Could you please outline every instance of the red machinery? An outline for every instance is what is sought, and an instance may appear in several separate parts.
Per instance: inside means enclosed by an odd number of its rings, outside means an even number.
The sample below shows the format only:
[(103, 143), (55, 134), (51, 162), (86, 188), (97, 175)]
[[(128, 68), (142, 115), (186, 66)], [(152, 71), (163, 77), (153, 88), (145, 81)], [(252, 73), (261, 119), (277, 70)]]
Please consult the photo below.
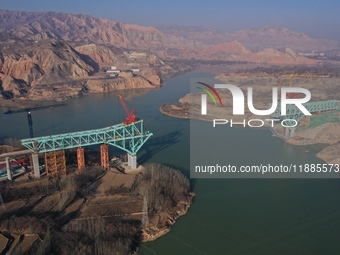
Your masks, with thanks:
[(127, 113), (128, 117), (124, 119), (123, 123), (126, 125), (128, 125), (137, 121), (137, 119), (135, 113), (135, 109), (133, 109), (130, 113), (121, 95), (117, 94), (119, 95), (117, 95), (121, 102), (123, 106), (126, 113)]

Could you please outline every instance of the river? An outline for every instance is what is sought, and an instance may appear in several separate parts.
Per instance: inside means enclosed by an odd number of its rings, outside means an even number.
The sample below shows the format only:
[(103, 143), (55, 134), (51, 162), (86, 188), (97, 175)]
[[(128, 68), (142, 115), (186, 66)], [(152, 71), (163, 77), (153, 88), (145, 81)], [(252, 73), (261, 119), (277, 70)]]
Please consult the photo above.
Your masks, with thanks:
[[(302, 179), (191, 179), (192, 186), (197, 196), (187, 215), (180, 218), (169, 233), (153, 242), (142, 244), (139, 254), (155, 254), (166, 255), (181, 254), (185, 255), (208, 254), (236, 254), (240, 255), (257, 254), (338, 254), (340, 249), (340, 199), (340, 180)], [(167, 117), (159, 113), (159, 107), (164, 103), (176, 103), (178, 99), (189, 92), (189, 79), (195, 77), (212, 78), (211, 74), (192, 72), (165, 80), (167, 84), (158, 90), (144, 90), (124, 92), (122, 97), (127, 98), (128, 106), (136, 108), (138, 117), (144, 119), (145, 129), (155, 134), (138, 153), (139, 163), (161, 163), (179, 169), (189, 177), (189, 121)], [(39, 136), (105, 127), (120, 122), (125, 115), (115, 93), (90, 95), (66, 101), (69, 106), (48, 110), (32, 112), (35, 136)], [(298, 147), (286, 144), (277, 138), (272, 136), (270, 131), (265, 129), (258, 130), (235, 128), (229, 128), (227, 132), (231, 145), (236, 138), (241, 148), (228, 153), (229, 158), (239, 158), (242, 151), (244, 164), (250, 165), (254, 164), (254, 158), (258, 162), (270, 160), (280, 164), (295, 162), (300, 163), (321, 163), (314, 155), (318, 147)], [(28, 128), (25, 114), (4, 115), (0, 109), (0, 139), (28, 137)], [(254, 144), (261, 144), (262, 150), (258, 150)], [(112, 147), (109, 152), (116, 153)]]

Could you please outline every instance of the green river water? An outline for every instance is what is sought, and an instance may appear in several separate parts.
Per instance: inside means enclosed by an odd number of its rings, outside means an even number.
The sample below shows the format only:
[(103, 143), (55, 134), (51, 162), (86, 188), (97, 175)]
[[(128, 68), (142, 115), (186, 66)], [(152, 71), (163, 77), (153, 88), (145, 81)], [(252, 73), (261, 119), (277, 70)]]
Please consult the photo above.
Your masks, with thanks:
[[(298, 255), (305, 254), (340, 254), (340, 199), (340, 180), (334, 179), (191, 179), (193, 189), (197, 196), (188, 213), (184, 216), (178, 219), (171, 232), (153, 242), (142, 244), (139, 254), (155, 254), (166, 255), (181, 254), (186, 255), (207, 254), (212, 255), (225, 254), (229, 255), (280, 254)], [(166, 85), (157, 90), (144, 90), (125, 92), (123, 96), (131, 106), (137, 109), (137, 115), (144, 119), (145, 129), (155, 134), (138, 153), (139, 163), (161, 163), (180, 170), (189, 176), (189, 144), (190, 140), (188, 120), (170, 118), (161, 114), (158, 108), (164, 103), (176, 103), (178, 99), (188, 93), (190, 78), (197, 77), (212, 78), (211, 74), (193, 72), (166, 79)], [(32, 112), (35, 136), (39, 136), (105, 127), (121, 122), (125, 114), (119, 103), (115, 93), (109, 93), (85, 96), (67, 101), (68, 106), (49, 110)], [(257, 130), (237, 128), (229, 128), (226, 132), (230, 146), (237, 142), (238, 146), (232, 150), (228, 150), (228, 158), (242, 158), (244, 164), (251, 165), (255, 162), (270, 161), (278, 164), (303, 163), (321, 163), (315, 156), (318, 147), (298, 147), (285, 144), (282, 140), (272, 136), (271, 132), (265, 129)], [(0, 140), (10, 137), (19, 138), (28, 138), (28, 128), (25, 114), (4, 115), (0, 112)]]

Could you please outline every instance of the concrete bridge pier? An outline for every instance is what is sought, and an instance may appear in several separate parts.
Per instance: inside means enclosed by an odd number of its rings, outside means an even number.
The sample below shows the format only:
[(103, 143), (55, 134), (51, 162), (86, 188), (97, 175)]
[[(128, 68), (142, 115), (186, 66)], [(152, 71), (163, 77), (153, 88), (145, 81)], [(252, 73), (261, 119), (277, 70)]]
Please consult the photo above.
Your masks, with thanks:
[(285, 136), (288, 137), (294, 137), (295, 135), (296, 128), (294, 127), (290, 128), (285, 128)]
[(34, 176), (36, 179), (40, 179), (40, 171), (39, 166), (38, 153), (34, 153), (32, 154), (33, 168), (34, 172)]
[(12, 174), (11, 170), (10, 165), (9, 157), (6, 157), (6, 162), (7, 176), (8, 180), (12, 180)]
[(130, 168), (132, 169), (136, 169), (137, 167), (137, 157), (136, 155), (132, 155), (128, 153), (128, 166), (132, 167)]

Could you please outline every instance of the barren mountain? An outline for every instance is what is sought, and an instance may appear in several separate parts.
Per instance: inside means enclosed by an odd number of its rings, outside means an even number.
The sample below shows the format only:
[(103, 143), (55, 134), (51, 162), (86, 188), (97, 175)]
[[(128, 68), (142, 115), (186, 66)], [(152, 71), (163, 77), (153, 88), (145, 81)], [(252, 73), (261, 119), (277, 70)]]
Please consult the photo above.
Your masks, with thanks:
[(233, 33), (227, 33), (219, 32), (215, 30), (201, 27), (190, 27), (170, 25), (168, 26), (164, 25), (157, 28), (162, 31), (174, 35), (178, 35), (191, 40), (195, 40), (207, 44), (219, 44), (227, 42), (235, 41), (239, 42), (253, 51), (259, 51), (268, 48), (273, 48), (278, 49), (285, 48), (289, 48), (295, 51), (322, 51), (334, 49), (339, 49), (340, 47), (339, 43), (333, 40), (317, 39), (311, 38), (305, 34), (292, 31), (288, 29), (277, 26), (269, 26), (261, 29), (253, 30), (244, 30)]
[(198, 41), (208, 45), (220, 44), (231, 40), (228, 37), (228, 33), (224, 33), (216, 31), (216, 30), (200, 26), (190, 26), (170, 25), (161, 25), (156, 27), (156, 28), (165, 33), (173, 35), (177, 35), (187, 39)]
[(95, 18), (88, 15), (80, 14), (70, 14), (50, 12), (29, 12), (0, 10), (0, 37), (4, 41), (25, 40), (38, 41), (51, 38), (62, 39), (70, 42), (102, 44), (124, 48), (143, 50), (151, 50), (163, 57), (170, 58), (190, 58), (208, 45), (237, 41), (249, 49), (254, 52), (261, 51), (268, 48), (281, 49), (289, 48), (294, 51), (302, 51), (334, 49), (338, 47), (338, 43), (331, 40), (321, 40), (311, 38), (304, 34), (291, 31), (286, 28), (282, 28), (277, 26), (270, 26), (262, 29), (254, 30), (245, 30), (232, 34), (218, 32), (210, 29), (199, 27), (161, 26), (159, 30), (155, 28), (117, 22), (111, 20)]
[[(180, 72), (190, 69), (188, 62), (203, 63), (214, 61), (221, 61), (269, 64), (316, 64), (316, 61), (298, 55), (294, 50), (323, 49), (335, 46), (336, 42), (326, 42), (310, 38), (303, 34), (292, 32), (287, 29), (274, 26), (258, 30), (247, 30), (232, 34), (225, 34), (202, 28), (188, 28), (177, 31), (176, 27), (168, 29), (169, 35), (155, 28), (121, 23), (110, 20), (95, 18), (88, 15), (78, 14), (69, 14), (50, 12), (29, 12), (0, 10), (0, 91), (3, 98), (23, 97), (32, 99), (43, 98), (47, 90), (49, 98), (64, 99), (71, 95), (78, 95), (92, 91), (107, 91), (126, 87), (121, 84), (126, 81), (130, 87), (148, 87), (161, 84), (162, 78)], [(120, 70), (141, 69), (131, 77), (121, 77), (118, 83), (107, 79), (116, 79), (105, 72), (111, 65), (116, 66)], [(135, 75), (143, 78), (143, 82)]]
[(118, 47), (135, 48), (141, 49), (174, 48), (184, 49), (195, 47), (202, 47), (201, 43), (197, 43), (193, 41), (187, 40), (175, 35), (166, 34), (152, 27), (145, 27), (137, 25), (127, 24), (106, 19), (101, 19), (82, 14), (70, 14), (50, 12), (28, 12), (0, 10), (0, 33), (9, 33), (12, 38), (26, 38), (32, 40), (39, 40), (55, 38), (75, 42), (91, 42), (101, 44), (113, 45)]
[(101, 69), (107, 69), (112, 65), (117, 66), (120, 70), (124, 70), (134, 68), (140, 70), (139, 74), (143, 76), (149, 80), (152, 84), (156, 85), (160, 85), (162, 81), (160, 77), (166, 77), (175, 73), (187, 70), (189, 68), (183, 64), (169, 61), (164, 61), (152, 53), (141, 50), (130, 50), (122, 48), (118, 48), (114, 46), (99, 45), (91, 43), (93, 44), (86, 44), (74, 47), (76, 50), (82, 54), (88, 56), (92, 59), (98, 64)]
[(88, 56), (93, 60), (100, 66), (111, 65), (113, 64), (116, 57), (116, 56), (108, 47), (100, 45), (97, 45), (93, 43), (91, 44), (86, 44), (75, 47), (75, 48), (79, 53), (84, 54)]
[(15, 43), (4, 45), (1, 50), (0, 65), (0, 91), (6, 91), (17, 96), (27, 93), (29, 89), (37, 84), (64, 82), (71, 81), (75, 79), (87, 77), (95, 71), (93, 63), (90, 59), (82, 56), (70, 46), (62, 41), (52, 40), (38, 43)]
[[(162, 83), (162, 77), (189, 69), (184, 64), (161, 60), (156, 55), (142, 51), (132, 50), (110, 46), (91, 44), (87, 44), (79, 45), (74, 48), (64, 41), (55, 39), (50, 39), (37, 42), (26, 42), (4, 43), (0, 43), (0, 104), (4, 103), (3, 99), (26, 98), (33, 100), (61, 100), (73, 97), (79, 96), (85, 93), (103, 92), (115, 90), (137, 88), (154, 88)], [(113, 65), (117, 66), (121, 72), (118, 77), (112, 77), (105, 71)], [(141, 70), (136, 74), (132, 74), (130, 70), (132, 67)]]
[(238, 42), (235, 41), (208, 47), (201, 51), (200, 57), (207, 60), (237, 61), (274, 64), (316, 64), (316, 61), (298, 55), (293, 51), (289, 49), (277, 50), (272, 48), (263, 50), (255, 53), (248, 49)]
[(256, 30), (246, 30), (240, 31), (234, 34), (229, 35), (230, 40), (236, 40), (240, 42), (246, 46), (252, 49), (259, 50), (266, 48), (274, 48), (278, 49), (283, 48), (289, 48), (295, 51), (323, 51), (339, 47), (339, 44), (335, 41), (331, 40), (317, 39), (311, 38), (306, 35), (305, 34), (291, 31), (289, 29), (276, 26), (269, 26), (264, 28)]

